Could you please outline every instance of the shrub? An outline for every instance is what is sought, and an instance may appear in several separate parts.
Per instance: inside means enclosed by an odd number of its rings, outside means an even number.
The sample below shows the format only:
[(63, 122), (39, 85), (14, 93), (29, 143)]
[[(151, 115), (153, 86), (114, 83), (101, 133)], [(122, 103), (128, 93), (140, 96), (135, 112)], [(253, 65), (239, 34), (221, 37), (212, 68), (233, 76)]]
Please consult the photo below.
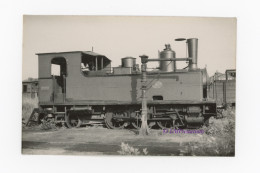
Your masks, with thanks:
[(147, 155), (148, 153), (147, 148), (144, 148), (141, 153), (138, 148), (136, 148), (132, 147), (127, 144), (123, 143), (121, 143), (121, 150), (117, 152), (122, 155)]
[(203, 135), (200, 141), (195, 143), (190, 143), (186, 145), (186, 151), (183, 155), (193, 155), (210, 156), (208, 155), (215, 156), (234, 156), (235, 154), (235, 113), (233, 109), (228, 109), (222, 112), (225, 114), (222, 119), (211, 119), (211, 124), (207, 127), (203, 127), (204, 132), (205, 130), (205, 135)]
[(22, 102), (22, 120), (23, 124), (27, 122), (33, 110), (33, 109), (38, 107), (38, 98), (32, 98), (24, 96), (23, 95)]

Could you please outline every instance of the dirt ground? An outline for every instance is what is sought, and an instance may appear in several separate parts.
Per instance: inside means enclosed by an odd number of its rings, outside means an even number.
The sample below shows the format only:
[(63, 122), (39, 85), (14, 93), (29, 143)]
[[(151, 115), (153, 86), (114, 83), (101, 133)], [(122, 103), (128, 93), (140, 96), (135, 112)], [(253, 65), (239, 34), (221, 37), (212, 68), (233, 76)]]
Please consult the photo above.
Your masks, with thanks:
[(22, 134), (22, 153), (25, 154), (56, 155), (119, 155), (118, 151), (122, 148), (120, 146), (122, 142), (127, 144), (132, 147), (139, 149), (141, 151), (146, 147), (149, 155), (176, 156), (183, 155), (186, 149), (183, 144), (198, 141), (202, 138), (202, 134), (164, 134), (162, 130), (151, 130), (151, 134), (145, 137), (137, 135), (135, 131), (126, 129), (122, 130), (114, 130), (108, 129), (101, 127), (82, 127), (84, 128), (71, 129), (67, 129), (49, 130), (47, 131), (39, 129), (23, 129)]

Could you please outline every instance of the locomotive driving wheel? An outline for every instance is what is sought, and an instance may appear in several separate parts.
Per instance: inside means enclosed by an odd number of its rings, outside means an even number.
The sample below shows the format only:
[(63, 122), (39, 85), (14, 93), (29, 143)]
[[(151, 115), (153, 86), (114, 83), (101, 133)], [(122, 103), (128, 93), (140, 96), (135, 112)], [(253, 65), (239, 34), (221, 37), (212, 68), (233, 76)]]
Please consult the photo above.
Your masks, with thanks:
[[(131, 122), (132, 127), (134, 127), (136, 129), (140, 129), (142, 125), (141, 115), (142, 114), (138, 113), (134, 116), (132, 117), (136, 118)], [(148, 128), (150, 129), (157, 123), (155, 122), (151, 122), (147, 121)]]
[(115, 114), (111, 113), (106, 113), (105, 122), (106, 126), (111, 129), (120, 129), (124, 128), (125, 124), (125, 122), (123, 121), (117, 120), (113, 118), (113, 115)]
[(77, 128), (81, 126), (82, 122), (79, 117), (78, 115), (71, 113), (73, 112), (68, 112), (66, 116), (65, 115), (65, 120), (66, 124), (68, 127), (69, 128)]
[(132, 126), (136, 129), (140, 129), (142, 124), (142, 123), (141, 119), (136, 119), (135, 121), (131, 122)]
[(134, 113), (134, 115), (133, 115), (135, 119), (133, 119), (135, 120), (131, 122), (131, 125), (136, 129), (140, 129), (142, 124), (141, 117), (140, 113)]

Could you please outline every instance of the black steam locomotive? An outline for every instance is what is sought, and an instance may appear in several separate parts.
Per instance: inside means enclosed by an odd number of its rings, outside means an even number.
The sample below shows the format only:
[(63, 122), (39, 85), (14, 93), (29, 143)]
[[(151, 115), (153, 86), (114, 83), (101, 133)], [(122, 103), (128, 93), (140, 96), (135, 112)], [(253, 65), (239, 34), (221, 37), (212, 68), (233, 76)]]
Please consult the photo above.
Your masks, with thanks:
[[(37, 120), (51, 121), (56, 124), (66, 124), (69, 128), (78, 127), (84, 124), (99, 122), (104, 122), (108, 128), (122, 128), (130, 126), (135, 128), (139, 128), (141, 124), (141, 102), (143, 98), (141, 96), (141, 75), (142, 71), (136, 63), (136, 58), (130, 57), (122, 58), (122, 66), (111, 68), (111, 60), (105, 56), (91, 51), (76, 51), (72, 52), (38, 53), (39, 71), (39, 108), (34, 110), (32, 116), (38, 114)], [(185, 58), (176, 58), (175, 53), (169, 45), (165, 45), (165, 49), (159, 53), (159, 58), (155, 59), (148, 59), (148, 61), (159, 61), (159, 68), (146, 72), (147, 76), (146, 89), (147, 110), (148, 116), (147, 121), (150, 128), (156, 125), (162, 128), (195, 128), (208, 123), (209, 118), (216, 115), (216, 104), (215, 100), (210, 100), (207, 95), (207, 89), (208, 79), (207, 70), (197, 68), (197, 61), (198, 39), (192, 38), (186, 40), (189, 56)], [(187, 68), (183, 69), (177, 69), (177, 61), (185, 61), (189, 64)]]

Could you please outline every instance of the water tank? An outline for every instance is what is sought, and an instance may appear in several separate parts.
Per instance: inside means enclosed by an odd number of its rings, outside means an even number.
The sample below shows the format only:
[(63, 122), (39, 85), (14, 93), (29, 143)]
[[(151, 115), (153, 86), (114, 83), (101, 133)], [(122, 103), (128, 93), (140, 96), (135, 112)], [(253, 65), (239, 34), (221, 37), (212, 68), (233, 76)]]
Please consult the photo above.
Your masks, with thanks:
[(131, 67), (131, 68), (135, 67), (136, 63), (136, 58), (130, 57), (126, 57), (121, 59), (122, 63), (122, 67)]
[[(176, 67), (176, 62), (174, 61), (161, 61), (159, 62), (160, 66), (160, 70), (162, 71), (169, 72), (175, 71)], [(160, 59), (166, 59), (175, 58), (175, 52), (171, 49), (170, 44), (166, 44), (165, 47), (165, 49), (164, 50), (160, 52)]]

